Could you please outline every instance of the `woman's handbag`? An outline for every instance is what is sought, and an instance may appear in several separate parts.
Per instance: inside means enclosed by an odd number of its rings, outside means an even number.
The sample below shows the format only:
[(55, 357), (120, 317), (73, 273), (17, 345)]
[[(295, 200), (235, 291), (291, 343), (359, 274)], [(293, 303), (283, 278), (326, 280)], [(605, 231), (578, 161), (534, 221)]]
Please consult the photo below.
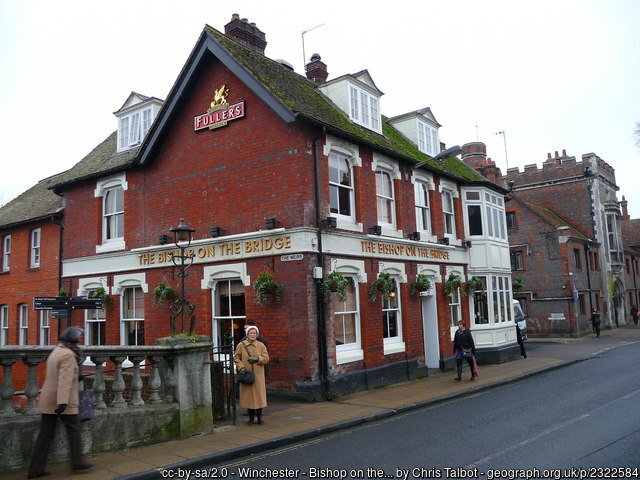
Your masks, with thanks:
[[(251, 365), (251, 370), (246, 370), (246, 369), (240, 372), (238, 376), (238, 381), (243, 384), (250, 385), (254, 383), (254, 378), (253, 365)], [(251, 355), (245, 343), (243, 341), (243, 345), (246, 351), (250, 358)]]
[(84, 421), (91, 420), (94, 415), (94, 410), (95, 396), (93, 390), (80, 390), (79, 407), (79, 411), (78, 416), (80, 421)]
[(472, 349), (470, 348), (466, 348), (462, 347), (462, 356), (465, 358), (471, 358), (472, 356)]

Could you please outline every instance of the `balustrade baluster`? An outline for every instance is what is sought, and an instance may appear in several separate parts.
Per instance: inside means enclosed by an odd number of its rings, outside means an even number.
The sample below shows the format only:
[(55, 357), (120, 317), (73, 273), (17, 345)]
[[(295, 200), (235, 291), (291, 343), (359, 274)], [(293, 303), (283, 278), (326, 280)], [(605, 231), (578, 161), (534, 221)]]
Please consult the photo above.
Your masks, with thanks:
[(28, 366), (28, 374), (27, 385), (25, 386), (24, 393), (27, 400), (26, 414), (34, 414), (38, 413), (37, 404), (36, 399), (40, 390), (37, 380), (37, 365), (44, 359), (37, 357), (25, 357), (21, 360)]
[(3, 367), (3, 378), (2, 385), (0, 388), (0, 415), (16, 415), (12, 403), (12, 399), (15, 393), (15, 389), (13, 385), (12, 372), (12, 368), (17, 359), (7, 358), (0, 359), (0, 363)]
[(132, 399), (131, 404), (137, 406), (141, 406), (145, 404), (141, 394), (143, 385), (143, 383), (140, 372), (140, 363), (144, 360), (144, 356), (130, 356), (129, 358), (133, 365), (133, 374), (131, 383)]
[(165, 397), (166, 402), (171, 403), (175, 402), (175, 392), (176, 382), (174, 374), (174, 370), (173, 357), (165, 357), (166, 370)]
[(105, 379), (104, 381), (103, 363), (107, 361), (107, 356), (95, 356), (91, 355), (91, 360), (95, 365), (95, 375), (92, 388), (94, 392), (95, 398), (95, 409), (106, 409), (107, 406), (104, 400), (104, 393), (106, 389)]
[(154, 405), (161, 403), (162, 401), (159, 394), (159, 390), (161, 385), (161, 380), (158, 368), (161, 357), (157, 356), (149, 356), (148, 358), (151, 364), (151, 369), (149, 383), (149, 387), (150, 395), (149, 393), (148, 403)]
[(111, 356), (110, 358), (115, 366), (115, 370), (112, 388), (114, 396), (112, 407), (117, 408), (125, 408), (127, 404), (123, 396), (123, 393), (125, 389), (125, 384), (124, 379), (122, 373), (122, 364), (125, 360), (127, 356)]

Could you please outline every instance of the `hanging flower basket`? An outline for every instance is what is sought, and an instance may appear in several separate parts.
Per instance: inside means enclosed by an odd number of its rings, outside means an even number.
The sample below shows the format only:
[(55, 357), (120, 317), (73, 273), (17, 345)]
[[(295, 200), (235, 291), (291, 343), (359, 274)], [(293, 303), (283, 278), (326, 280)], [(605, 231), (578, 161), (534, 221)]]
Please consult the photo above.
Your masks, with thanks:
[(172, 302), (178, 297), (175, 291), (171, 286), (164, 282), (159, 282), (157, 286), (153, 292), (153, 307), (160, 307)]
[(107, 294), (105, 289), (102, 287), (98, 287), (92, 293), (89, 298), (93, 298), (100, 299), (102, 302), (103, 308), (107, 309), (113, 305), (113, 301), (111, 295)]
[(396, 288), (396, 282), (394, 278), (388, 273), (382, 272), (384, 273), (380, 273), (377, 279), (371, 283), (369, 293), (369, 300), (372, 302), (376, 301), (378, 293), (379, 291), (382, 295), (384, 301), (389, 300)]
[(473, 277), (470, 277), (467, 283), (467, 288), (470, 295), (477, 291), (481, 291), (485, 289), (485, 287), (484, 283), (480, 277), (476, 276), (471, 276)]
[(523, 290), (524, 288), (524, 280), (520, 277), (514, 277), (513, 276), (512, 281), (513, 290), (518, 291)]
[(327, 302), (329, 298), (330, 293), (335, 293), (338, 300), (342, 302), (346, 301), (346, 288), (349, 282), (349, 280), (340, 272), (335, 271), (330, 273), (329, 274), (321, 286), (321, 291), (324, 301)]
[(253, 287), (256, 293), (256, 303), (259, 305), (264, 305), (272, 303), (280, 303), (281, 299), (281, 292), (282, 288), (281, 285), (274, 281), (272, 275), (265, 272), (261, 272), (253, 285)]
[(411, 294), (415, 294), (417, 292), (421, 292), (428, 291), (431, 287), (431, 282), (428, 276), (424, 274), (419, 274), (416, 276), (416, 280), (411, 286)]
[(456, 274), (451, 273), (446, 281), (443, 285), (443, 293), (447, 296), (452, 296), (455, 291), (461, 288), (462, 284), (461, 280), (459, 275), (454, 275)]

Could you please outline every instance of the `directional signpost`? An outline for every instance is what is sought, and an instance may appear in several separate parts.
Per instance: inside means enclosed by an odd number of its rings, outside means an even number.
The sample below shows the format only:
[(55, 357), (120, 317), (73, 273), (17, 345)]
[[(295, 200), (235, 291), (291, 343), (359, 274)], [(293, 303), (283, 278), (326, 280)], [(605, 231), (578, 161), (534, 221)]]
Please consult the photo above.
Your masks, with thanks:
[(79, 309), (102, 309), (102, 298), (92, 298), (85, 296), (70, 297), (66, 296), (64, 297), (34, 297), (34, 302), (33, 306), (34, 310), (50, 310), (52, 318), (60, 319), (64, 318), (68, 319), (68, 326), (70, 326), (71, 311)]

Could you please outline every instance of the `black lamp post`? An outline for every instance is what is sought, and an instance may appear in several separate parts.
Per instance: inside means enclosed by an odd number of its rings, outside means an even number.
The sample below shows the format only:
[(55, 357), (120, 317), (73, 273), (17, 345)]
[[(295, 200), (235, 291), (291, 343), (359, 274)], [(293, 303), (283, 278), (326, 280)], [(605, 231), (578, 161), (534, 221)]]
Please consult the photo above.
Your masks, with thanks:
[(169, 228), (174, 236), (174, 242), (176, 246), (180, 251), (180, 254), (172, 253), (172, 261), (178, 269), (178, 275), (181, 279), (181, 295), (170, 307), (171, 316), (170, 314), (171, 334), (175, 336), (175, 320), (177, 316), (181, 315), (181, 332), (184, 332), (184, 322), (185, 316), (190, 316), (190, 323), (189, 334), (193, 334), (195, 327), (195, 317), (193, 314), (195, 307), (185, 297), (185, 284), (186, 270), (193, 262), (195, 255), (192, 253), (185, 253), (190, 246), (192, 239), (192, 235), (195, 229), (188, 227), (182, 218), (180, 224), (176, 227)]

